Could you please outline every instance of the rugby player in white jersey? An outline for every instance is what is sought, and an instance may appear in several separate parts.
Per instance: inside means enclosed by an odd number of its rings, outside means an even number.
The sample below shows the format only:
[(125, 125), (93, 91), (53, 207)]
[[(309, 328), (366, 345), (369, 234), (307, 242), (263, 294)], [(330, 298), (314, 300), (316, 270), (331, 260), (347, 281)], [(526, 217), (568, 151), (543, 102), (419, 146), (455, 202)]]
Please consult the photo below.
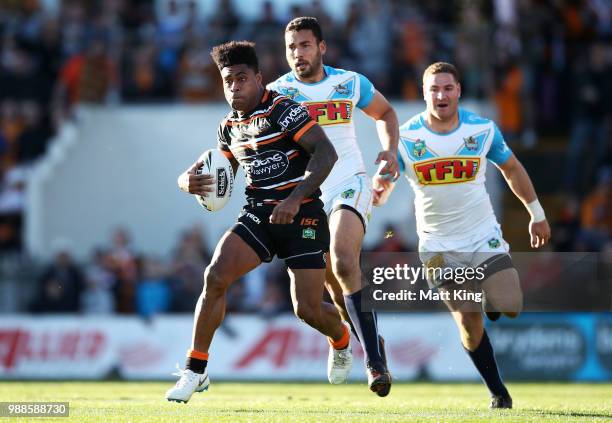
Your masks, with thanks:
[[(331, 237), (330, 253), (331, 259), (326, 278), (328, 291), (345, 319), (351, 323), (354, 332), (363, 346), (369, 387), (380, 396), (388, 395), (392, 382), (386, 363), (383, 340), (378, 335), (376, 315), (373, 311), (361, 311), (362, 278), (359, 261), (362, 242), (370, 215), (372, 203), (372, 188), (356, 138), (353, 115), (357, 107), (376, 121), (377, 130), (383, 150), (377, 156), (376, 163), (385, 162), (380, 173), (390, 178), (398, 177), (397, 149), (399, 133), (396, 113), (382, 94), (378, 92), (367, 78), (355, 72), (324, 66), (322, 58), (326, 50), (326, 46), (319, 23), (313, 17), (301, 17), (290, 21), (285, 30), (286, 58), (292, 71), (268, 85), (270, 89), (278, 91), (305, 106), (311, 116), (323, 129), (333, 144), (338, 155), (338, 161), (321, 187), (325, 210), (328, 215)], [(334, 366), (351, 366), (351, 361), (338, 350), (329, 349)], [(345, 380), (329, 378), (331, 383), (341, 383)]]
[[(513, 192), (525, 206), (531, 217), (529, 232), (533, 249), (541, 247), (550, 239), (550, 228), (531, 181), (524, 168), (507, 146), (497, 126), (491, 121), (458, 107), (461, 90), (458, 72), (452, 64), (438, 62), (429, 66), (423, 74), (423, 88), (426, 110), (410, 119), (400, 127), (400, 141), (399, 145), (400, 165), (415, 193), (415, 207), (420, 257), (427, 268), (478, 267), (485, 270), (481, 281), (473, 280), (475, 289), (482, 290), (486, 299), (485, 311), (490, 320), (496, 320), (503, 314), (509, 317), (516, 317), (522, 309), (522, 294), (517, 273), (508, 254), (509, 247), (503, 238), (484, 184), (487, 161), (497, 166)], [(491, 393), (491, 408), (512, 408), (512, 400), (499, 374), (492, 347), (484, 327), (481, 310), (459, 301), (446, 301), (460, 332), (462, 344)], [(379, 206), (385, 203), (394, 186), (394, 182), (376, 175), (373, 179), (374, 191), (374, 205)], [(457, 289), (459, 285), (438, 280), (428, 274), (428, 284), (442, 292)]]

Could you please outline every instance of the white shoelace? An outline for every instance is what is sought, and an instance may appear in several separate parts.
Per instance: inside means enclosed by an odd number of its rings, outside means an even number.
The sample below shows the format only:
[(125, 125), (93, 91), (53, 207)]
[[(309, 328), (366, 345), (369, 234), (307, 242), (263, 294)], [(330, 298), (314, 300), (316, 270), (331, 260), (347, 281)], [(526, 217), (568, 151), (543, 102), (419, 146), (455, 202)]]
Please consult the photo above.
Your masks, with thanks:
[(334, 364), (336, 364), (342, 366), (346, 365), (346, 363), (348, 359), (348, 349), (344, 349), (346, 350), (335, 350), (336, 354), (334, 354)]
[(199, 376), (197, 373), (192, 372), (188, 372), (187, 369), (181, 369), (178, 363), (176, 363), (177, 372), (171, 374), (174, 376), (178, 376), (179, 380), (177, 382), (175, 386), (181, 388), (190, 383)]

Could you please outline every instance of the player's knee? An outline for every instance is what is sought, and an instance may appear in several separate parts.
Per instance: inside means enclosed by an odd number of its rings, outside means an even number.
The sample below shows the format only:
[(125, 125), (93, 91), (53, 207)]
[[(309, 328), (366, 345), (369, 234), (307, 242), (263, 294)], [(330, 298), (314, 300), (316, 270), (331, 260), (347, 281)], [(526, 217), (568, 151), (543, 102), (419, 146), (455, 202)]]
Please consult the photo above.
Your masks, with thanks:
[(334, 274), (340, 281), (344, 281), (352, 277), (355, 273), (360, 271), (359, 262), (354, 256), (351, 252), (346, 249), (340, 249), (335, 251), (332, 259), (332, 266)]
[(296, 316), (307, 324), (310, 325), (316, 324), (318, 314), (316, 309), (310, 305), (302, 302), (296, 302), (294, 305), (294, 312)]
[(209, 265), (206, 269), (204, 273), (204, 291), (207, 296), (220, 296), (224, 295), (230, 282), (228, 277), (224, 273), (221, 269), (213, 265)]

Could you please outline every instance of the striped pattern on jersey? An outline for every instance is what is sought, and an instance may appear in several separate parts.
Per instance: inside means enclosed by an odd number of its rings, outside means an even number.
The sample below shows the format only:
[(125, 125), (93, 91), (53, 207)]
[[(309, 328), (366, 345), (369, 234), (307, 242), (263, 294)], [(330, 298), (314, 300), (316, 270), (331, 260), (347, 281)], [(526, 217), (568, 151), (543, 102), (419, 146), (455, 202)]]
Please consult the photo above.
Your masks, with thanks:
[[(245, 171), (247, 184), (246, 195), (248, 200), (255, 200), (263, 203), (276, 204), (288, 196), (292, 190), (303, 178), (310, 156), (297, 142), (315, 124), (304, 107), (277, 92), (265, 90), (259, 105), (249, 115), (241, 116), (234, 110), (221, 122), (218, 131), (218, 148), (229, 158), (235, 158)], [(320, 197), (320, 191), (318, 190), (304, 201), (309, 202)]]

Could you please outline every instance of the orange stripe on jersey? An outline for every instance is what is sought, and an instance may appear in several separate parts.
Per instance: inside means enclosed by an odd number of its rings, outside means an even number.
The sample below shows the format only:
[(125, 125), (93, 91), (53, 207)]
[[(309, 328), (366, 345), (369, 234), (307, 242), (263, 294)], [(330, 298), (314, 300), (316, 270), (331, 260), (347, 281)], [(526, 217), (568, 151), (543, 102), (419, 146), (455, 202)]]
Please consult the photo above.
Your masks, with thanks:
[(265, 117), (271, 114), (275, 107), (282, 101), (287, 99), (287, 98), (283, 96), (278, 96), (274, 101), (270, 107), (270, 111), (269, 109), (266, 113), (259, 114), (255, 114), (252, 116), (244, 120), (236, 121), (227, 120), (227, 126), (241, 125), (250, 123), (253, 119), (263, 117)]
[(316, 122), (314, 121), (310, 121), (295, 134), (293, 138), (295, 142), (299, 141), (299, 140), (310, 128), (316, 124)]
[(289, 183), (275, 188), (275, 190), (283, 190), (291, 188), (297, 185), (299, 183), (297, 182), (292, 182), (294, 183)]
[(288, 156), (289, 161), (290, 160), (298, 156), (299, 156), (299, 152), (295, 151), (297, 152), (295, 152)]
[(227, 151), (220, 149), (220, 150), (223, 154), (223, 155), (229, 159), (235, 158), (234, 157), (234, 156), (231, 151)]

